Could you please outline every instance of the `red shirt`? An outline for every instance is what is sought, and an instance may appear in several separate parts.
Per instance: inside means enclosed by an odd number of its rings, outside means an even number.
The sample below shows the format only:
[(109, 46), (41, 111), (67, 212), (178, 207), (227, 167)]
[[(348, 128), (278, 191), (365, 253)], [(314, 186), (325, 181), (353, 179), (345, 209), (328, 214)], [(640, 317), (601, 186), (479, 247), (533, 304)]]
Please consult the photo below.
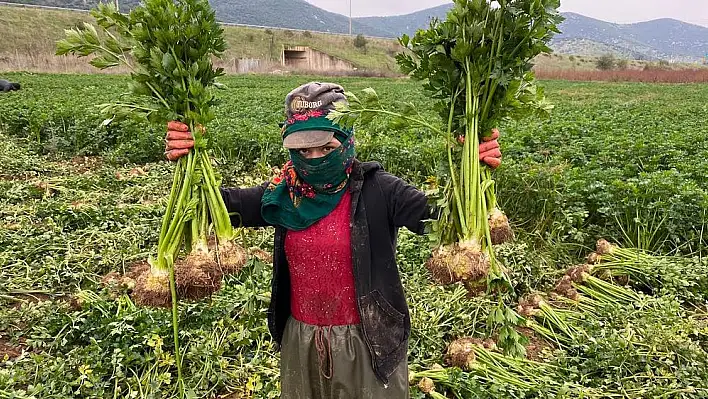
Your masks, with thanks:
[(319, 326), (348, 325), (360, 323), (356, 299), (352, 261), (350, 220), (351, 212), (351, 194), (347, 190), (334, 210), (311, 226), (301, 231), (287, 231), (285, 241), (285, 252), (289, 267), (291, 283), (291, 313), (294, 318), (307, 324)]

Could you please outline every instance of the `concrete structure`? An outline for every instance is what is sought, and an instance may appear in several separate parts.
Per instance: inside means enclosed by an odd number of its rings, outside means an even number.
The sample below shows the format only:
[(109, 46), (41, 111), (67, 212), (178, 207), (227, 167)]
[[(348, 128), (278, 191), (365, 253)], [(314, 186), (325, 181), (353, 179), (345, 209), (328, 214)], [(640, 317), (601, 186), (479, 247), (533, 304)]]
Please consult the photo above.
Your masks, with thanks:
[(357, 69), (349, 62), (319, 51), (305, 46), (297, 46), (287, 47), (283, 47), (281, 62), (284, 67), (301, 70), (316, 71), (350, 71)]
[(246, 73), (254, 71), (258, 71), (262, 63), (260, 59), (246, 58), (242, 58), (238, 59), (234, 59), (234, 68), (237, 73)]

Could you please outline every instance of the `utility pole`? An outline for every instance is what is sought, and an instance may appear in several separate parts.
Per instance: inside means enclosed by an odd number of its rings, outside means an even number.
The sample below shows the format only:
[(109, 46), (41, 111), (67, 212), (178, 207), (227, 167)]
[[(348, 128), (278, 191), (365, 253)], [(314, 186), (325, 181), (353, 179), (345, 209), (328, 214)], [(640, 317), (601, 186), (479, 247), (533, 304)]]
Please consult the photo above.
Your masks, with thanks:
[(352, 1), (354, 0), (349, 0), (350, 5), (349, 16), (349, 34), (351, 37), (352, 33)]

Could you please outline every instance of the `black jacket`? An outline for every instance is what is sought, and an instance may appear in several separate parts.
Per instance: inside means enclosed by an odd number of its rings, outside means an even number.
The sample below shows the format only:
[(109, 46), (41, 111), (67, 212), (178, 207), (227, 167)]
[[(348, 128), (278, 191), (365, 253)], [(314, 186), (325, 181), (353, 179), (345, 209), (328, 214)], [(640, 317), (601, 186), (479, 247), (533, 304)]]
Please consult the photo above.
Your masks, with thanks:
[[(371, 353), (374, 372), (383, 383), (387, 383), (389, 375), (407, 358), (407, 341), (410, 331), (410, 317), (395, 259), (398, 227), (404, 227), (422, 235), (424, 228), (423, 220), (427, 219), (429, 214), (426, 195), (399, 178), (384, 171), (379, 163), (355, 161), (350, 178), (349, 188), (352, 194), (351, 242), (357, 303), (365, 339)], [(268, 328), (277, 343), (281, 342), (286, 322), (290, 315), (290, 276), (284, 248), (285, 228), (276, 225), (271, 302), (268, 314)], [(221, 189), (227, 209), (240, 215), (232, 217), (232, 224), (250, 227), (267, 226), (260, 213), (261, 198), (267, 185), (243, 189)]]

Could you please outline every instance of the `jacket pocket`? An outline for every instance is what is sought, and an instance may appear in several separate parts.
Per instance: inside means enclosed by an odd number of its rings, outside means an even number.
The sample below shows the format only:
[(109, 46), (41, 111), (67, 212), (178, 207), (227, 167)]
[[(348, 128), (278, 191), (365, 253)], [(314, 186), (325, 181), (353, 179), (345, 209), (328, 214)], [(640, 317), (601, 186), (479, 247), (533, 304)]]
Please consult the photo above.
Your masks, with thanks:
[(407, 337), (405, 335), (405, 316), (392, 306), (383, 296), (378, 290), (374, 290), (369, 295), (362, 297), (361, 301), (362, 309), (362, 324), (367, 338), (375, 355), (380, 358), (386, 357), (397, 350)]

